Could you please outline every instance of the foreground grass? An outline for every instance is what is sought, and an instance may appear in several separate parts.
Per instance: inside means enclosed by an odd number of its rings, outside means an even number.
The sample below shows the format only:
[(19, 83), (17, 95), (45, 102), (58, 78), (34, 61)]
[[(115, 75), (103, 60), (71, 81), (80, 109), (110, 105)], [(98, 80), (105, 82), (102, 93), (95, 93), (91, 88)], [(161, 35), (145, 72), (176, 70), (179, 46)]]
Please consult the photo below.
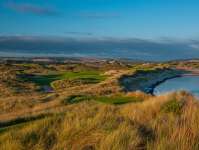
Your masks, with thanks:
[(140, 149), (147, 149), (152, 150), (157, 149), (161, 150), (174, 149), (178, 150), (199, 149), (199, 103), (190, 95), (185, 92), (180, 92), (172, 94), (156, 97), (148, 98), (141, 102), (125, 104), (126, 105), (108, 105), (104, 103), (99, 103), (91, 100), (87, 101), (82, 101), (80, 97), (80, 103), (73, 103), (73, 105), (69, 105), (65, 113), (66, 114), (49, 116), (39, 120), (30, 122), (20, 127), (14, 127), (0, 133), (0, 150), (11, 150), (13, 149), (18, 150), (25, 149), (42, 150), (51, 149), (55, 150), (66, 149), (82, 150), (93, 149), (100, 150), (109, 149), (113, 150)]
[(99, 97), (96, 98), (96, 101), (108, 104), (122, 104), (136, 102), (141, 102), (142, 100), (138, 98), (132, 97), (123, 96), (117, 95), (119, 96), (113, 96), (109, 97), (105, 96)]
[(63, 100), (63, 103), (66, 104), (71, 104), (78, 103), (84, 101), (88, 101), (92, 100), (103, 103), (110, 104), (123, 104), (135, 102), (140, 102), (144, 99), (143, 98), (139, 98), (131, 96), (121, 95), (105, 96), (97, 96), (81, 95), (72, 95)]

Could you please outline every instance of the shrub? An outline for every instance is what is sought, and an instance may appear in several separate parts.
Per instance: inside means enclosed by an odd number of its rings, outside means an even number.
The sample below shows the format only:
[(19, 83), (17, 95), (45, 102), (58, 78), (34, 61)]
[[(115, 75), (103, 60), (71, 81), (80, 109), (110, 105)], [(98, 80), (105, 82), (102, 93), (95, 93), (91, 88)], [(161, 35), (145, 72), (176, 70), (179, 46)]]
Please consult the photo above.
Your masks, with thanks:
[(169, 101), (162, 106), (162, 108), (163, 112), (170, 113), (180, 114), (183, 106), (184, 105), (183, 101), (178, 101), (175, 99), (170, 101)]
[(63, 103), (66, 104), (72, 104), (80, 102), (86, 100), (90, 100), (90, 96), (86, 95), (72, 95), (70, 96), (65, 99), (64, 99)]

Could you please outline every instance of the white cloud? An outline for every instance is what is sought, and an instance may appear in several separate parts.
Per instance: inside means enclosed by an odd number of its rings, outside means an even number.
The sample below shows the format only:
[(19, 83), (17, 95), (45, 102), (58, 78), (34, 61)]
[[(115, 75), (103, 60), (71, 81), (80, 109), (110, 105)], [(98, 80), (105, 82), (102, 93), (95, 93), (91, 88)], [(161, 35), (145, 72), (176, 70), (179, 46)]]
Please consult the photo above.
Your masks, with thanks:
[(198, 49), (199, 51), (199, 44), (191, 44), (188, 46), (194, 49)]

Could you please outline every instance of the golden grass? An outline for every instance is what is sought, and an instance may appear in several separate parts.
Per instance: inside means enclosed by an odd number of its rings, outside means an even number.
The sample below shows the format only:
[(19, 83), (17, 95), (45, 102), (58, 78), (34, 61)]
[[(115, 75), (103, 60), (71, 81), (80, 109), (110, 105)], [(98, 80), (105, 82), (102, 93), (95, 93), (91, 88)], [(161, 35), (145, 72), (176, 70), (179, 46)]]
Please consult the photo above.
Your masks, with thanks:
[[(38, 87), (28, 83), (23, 88), (23, 83), (17, 81), (14, 73), (7, 77), (7, 69), (9, 66), (2, 66), (1, 70), (2, 75), (0, 80), (5, 81), (10, 80), (9, 84), (0, 81), (0, 85), (3, 95), (0, 99), (0, 150), (90, 150), (143, 150), (145, 149), (152, 150), (156, 149), (161, 150), (165, 150), (169, 149), (174, 150), (182, 150), (199, 149), (199, 102), (191, 95), (185, 92), (180, 92), (172, 93), (155, 97), (139, 92), (134, 92), (124, 93), (118, 82), (118, 78), (125, 74), (132, 74), (132, 70), (127, 70), (120, 68), (106, 73), (111, 76), (101, 83), (90, 85), (84, 85), (58, 90), (51, 94), (43, 93), (34, 90)], [(107, 96), (113, 96), (120, 95), (129, 97), (142, 99), (142, 101), (135, 103), (130, 103), (122, 105), (112, 105), (95, 101), (94, 97)], [(14, 69), (25, 69), (26, 73), (35, 73), (39, 72), (46, 73), (53, 70), (58, 71), (62, 70), (65, 71), (67, 66), (51, 65), (52, 69), (37, 66), (11, 66), (11, 71)], [(68, 104), (70, 103), (63, 104), (63, 100), (70, 96), (77, 94), (88, 95), (92, 98), (86, 101), (82, 101), (78, 103)], [(14, 93), (12, 87), (17, 87), (22, 85), (20, 89), (25, 92)], [(75, 68), (72, 67), (74, 70), (88, 68), (83, 66)], [(104, 68), (103, 71), (105, 72), (109, 70)], [(109, 69), (114, 69), (110, 65)]]
[[(161, 150), (172, 149), (183, 149), (181, 150), (195, 149), (199, 149), (199, 103), (191, 95), (184, 92), (175, 93), (154, 97), (146, 97), (144, 101), (139, 103), (131, 103), (123, 105), (109, 105), (92, 101), (88, 101), (66, 106), (63, 113), (47, 117), (42, 119), (21, 124), (18, 126), (12, 126), (5, 130), (0, 130), (0, 149), (5, 150), (13, 149), (18, 150), (24, 149), (43, 150), (49, 149), (56, 150), (64, 149), (69, 150), (88, 150), (92, 149), (101, 150), (112, 149), (110, 150), (147, 149), (152, 150), (157, 149)], [(164, 111), (164, 107), (168, 102), (173, 100), (183, 102), (183, 106), (180, 109), (180, 113), (175, 113), (175, 111)], [(134, 95), (131, 93), (127, 95)], [(142, 95), (137, 93), (135, 95)]]

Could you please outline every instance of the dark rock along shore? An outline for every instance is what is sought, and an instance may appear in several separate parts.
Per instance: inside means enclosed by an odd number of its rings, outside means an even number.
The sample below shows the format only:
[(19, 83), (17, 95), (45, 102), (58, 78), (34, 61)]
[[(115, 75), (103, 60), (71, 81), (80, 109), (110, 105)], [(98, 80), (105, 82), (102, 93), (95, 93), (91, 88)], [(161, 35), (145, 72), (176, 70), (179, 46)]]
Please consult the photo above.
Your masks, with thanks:
[(154, 88), (167, 80), (174, 78), (181, 77), (183, 74), (183, 72), (184, 71), (167, 68), (165, 69), (159, 69), (148, 71), (144, 71), (140, 70), (136, 71), (133, 75), (126, 75), (121, 77), (119, 81), (121, 86), (122, 86), (124, 91), (126, 92), (135, 91), (140, 91), (153, 95), (154, 93)]

